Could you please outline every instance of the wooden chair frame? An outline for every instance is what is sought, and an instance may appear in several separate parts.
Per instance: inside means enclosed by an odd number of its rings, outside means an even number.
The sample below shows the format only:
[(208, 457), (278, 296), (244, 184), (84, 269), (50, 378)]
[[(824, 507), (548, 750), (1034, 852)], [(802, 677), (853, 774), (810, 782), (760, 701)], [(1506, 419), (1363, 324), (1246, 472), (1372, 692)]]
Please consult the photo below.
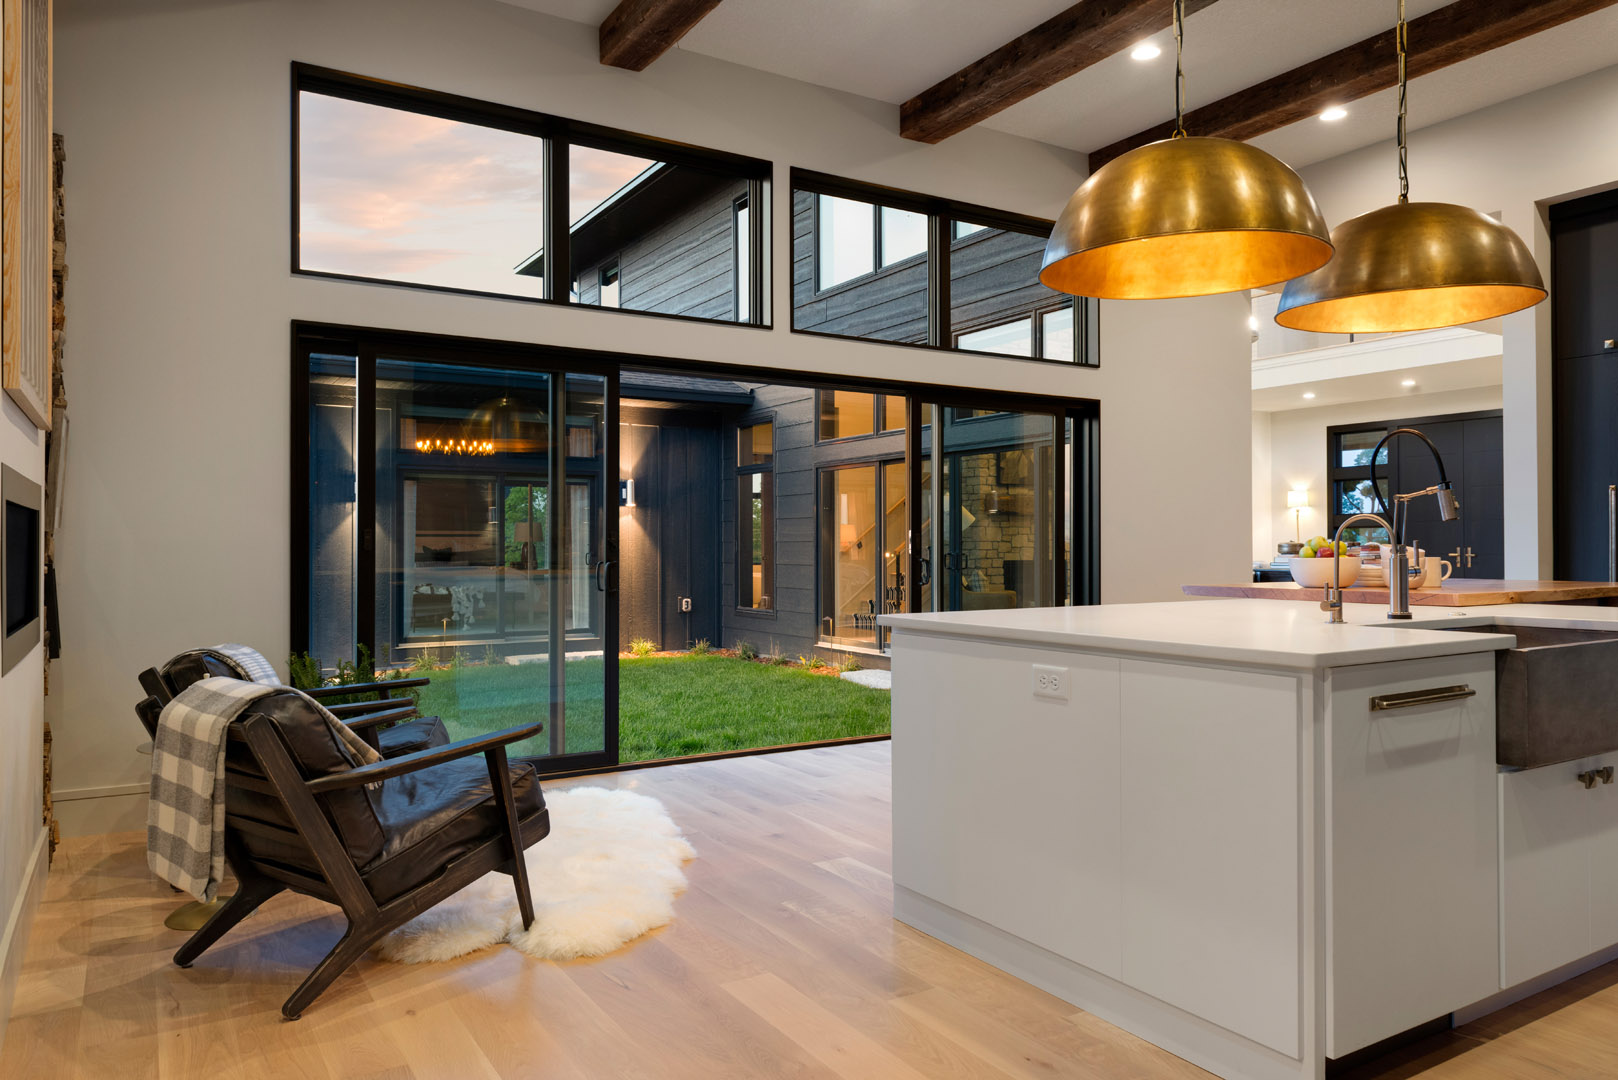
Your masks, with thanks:
[[(293, 1021), (341, 974), (382, 937), (493, 870), (512, 875), (524, 929), (532, 927), (534, 913), (524, 856), (525, 845), (511, 782), (506, 746), (543, 732), (544, 722), (533, 722), (307, 781), (269, 718), (252, 714), (231, 726), (229, 740), (247, 745), (265, 775), (261, 778), (227, 766), (226, 783), (279, 799), (294, 827), (290, 828), (232, 814), (226, 816), (226, 859), (238, 882), (238, 891), (174, 954), (174, 963), (185, 968), (262, 903), (285, 889), (340, 906), (349, 924), (341, 938), (284, 1003), (282, 1015)], [(316, 797), (324, 793), (358, 787), (483, 753), (503, 825), (500, 834), (444, 865), (438, 875), (384, 904), (377, 904)], [(248, 832), (307, 847), (320, 869), (318, 876), (253, 857), (239, 836)], [(136, 706), (143, 722), (153, 729), (163, 703), (153, 694)]]

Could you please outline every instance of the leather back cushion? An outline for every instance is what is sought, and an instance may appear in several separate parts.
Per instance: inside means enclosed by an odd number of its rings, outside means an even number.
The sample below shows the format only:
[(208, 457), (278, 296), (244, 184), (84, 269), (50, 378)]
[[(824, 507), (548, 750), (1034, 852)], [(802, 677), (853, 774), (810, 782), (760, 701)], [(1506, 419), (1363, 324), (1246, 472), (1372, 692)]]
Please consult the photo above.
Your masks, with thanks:
[(240, 679), (242, 674), (217, 657), (200, 650), (191, 650), (177, 655), (163, 667), (162, 674), (174, 687), (177, 694), (203, 679), (218, 676)]
[[(256, 701), (243, 716), (260, 715), (270, 720), (303, 777), (310, 779), (350, 770), (357, 764), (309, 700), (291, 691), (278, 691)], [(318, 802), (356, 865), (367, 865), (381, 854), (384, 842), (383, 830), (372, 802), (372, 794), (363, 787), (328, 793), (319, 797)]]

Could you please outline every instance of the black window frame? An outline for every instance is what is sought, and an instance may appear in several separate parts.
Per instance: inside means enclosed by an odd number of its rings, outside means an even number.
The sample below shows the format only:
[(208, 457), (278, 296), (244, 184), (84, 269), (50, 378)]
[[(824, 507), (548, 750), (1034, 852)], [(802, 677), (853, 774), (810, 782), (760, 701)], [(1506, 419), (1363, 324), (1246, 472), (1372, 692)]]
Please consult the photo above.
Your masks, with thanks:
[[(757, 616), (773, 616), (775, 612), (774, 576), (777, 567), (776, 550), (774, 468), (776, 429), (776, 415), (773, 411), (752, 415), (737, 423), (735, 454), (737, 482), (737, 572), (735, 606), (736, 612)], [(771, 602), (766, 606), (749, 606), (742, 603), (743, 579), (751, 580), (751, 514), (743, 515), (743, 488), (747, 487), (747, 502), (752, 500), (751, 484), (753, 475), (767, 475), (767, 480), (761, 484), (760, 500), (765, 514), (760, 542), (764, 554), (766, 571), (764, 576), (771, 591), (764, 594)], [(741, 432), (765, 424), (771, 427), (771, 453), (769, 462), (743, 465), (740, 450)]]
[[(854, 180), (794, 167), (789, 174), (789, 201), (801, 192), (814, 196), (809, 240), (811, 250), (812, 297), (816, 300), (909, 269), (924, 259), (927, 271), (927, 341), (908, 342), (834, 333), (798, 327), (796, 296), (789, 298), (790, 332), (800, 334), (915, 349), (939, 350), (1001, 359), (1091, 369), (1100, 367), (1100, 303), (1095, 298), (1071, 297), (1074, 318), (1075, 355), (1072, 360), (1047, 358), (1039, 355), (1025, 357), (957, 348), (958, 331), (951, 325), (950, 258), (953, 247), (978, 240), (976, 232), (957, 238), (953, 227), (960, 222), (1047, 239), (1055, 223), (1050, 220)], [(875, 270), (824, 289), (819, 288), (819, 195), (850, 199), (873, 204), (873, 239)], [(927, 215), (929, 243), (926, 253), (881, 266), (880, 210), (885, 207)], [(1058, 304), (1048, 304), (1029, 311), (1053, 310)]]
[[(735, 198), (732, 202), (732, 256), (733, 322), (740, 325), (748, 325), (753, 316), (753, 291), (750, 278), (757, 275), (757, 254), (752, 226), (754, 203), (751, 192)], [(748, 241), (746, 267), (743, 266), (741, 240), (745, 230)], [(742, 314), (742, 300), (745, 295), (748, 302), (748, 314), (745, 321)], [(745, 212), (747, 216), (744, 224), (743, 216)]]
[[(749, 286), (750, 317), (746, 322), (689, 315), (584, 304), (570, 298), (573, 275), (569, 237), (568, 184), (555, 181), (568, 175), (569, 147), (574, 146), (643, 157), (666, 164), (745, 181), (750, 206), (769, 208), (768, 190), (773, 186), (773, 162), (732, 152), (707, 148), (517, 107), (365, 76), (293, 60), (290, 66), (290, 271), (293, 275), (480, 297), (520, 303), (613, 311), (628, 315), (767, 330), (773, 326), (772, 314), (763, 302), (769, 269), (762, 258), (765, 214), (749, 214), (753, 256)], [(521, 134), (543, 139), (545, 216), (543, 296), (538, 297), (303, 268), (300, 264), (301, 200), (300, 94), (307, 92)]]
[(909, 211), (907, 207), (899, 207), (863, 198), (852, 200), (869, 204), (872, 212), (871, 236), (873, 269), (829, 285), (822, 286), (820, 279), (821, 260), (820, 229), (821, 199), (826, 197), (850, 199), (850, 196), (813, 191), (815, 198), (812, 209), (813, 283), (813, 294), (816, 299), (860, 286), (880, 277), (918, 265), (927, 259), (927, 251), (884, 262), (882, 227), (882, 210), (887, 209)]
[[(866, 439), (889, 437), (904, 431), (904, 426), (892, 428), (882, 426), (886, 399), (893, 398), (903, 402), (906, 395), (856, 389), (827, 385), (815, 387), (813, 395), (814, 444), (841, 444)], [(824, 436), (820, 427), (824, 418), (823, 403), (825, 395), (839, 392), (864, 394), (872, 399), (872, 431), (855, 435)]]

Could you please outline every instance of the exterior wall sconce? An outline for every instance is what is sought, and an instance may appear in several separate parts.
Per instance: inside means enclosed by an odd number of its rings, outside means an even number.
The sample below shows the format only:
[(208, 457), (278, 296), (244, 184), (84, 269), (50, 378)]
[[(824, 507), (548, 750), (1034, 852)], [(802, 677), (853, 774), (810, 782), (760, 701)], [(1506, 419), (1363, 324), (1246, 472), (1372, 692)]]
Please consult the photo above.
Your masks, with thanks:
[(620, 479), (620, 507), (636, 507), (635, 483), (633, 478)]

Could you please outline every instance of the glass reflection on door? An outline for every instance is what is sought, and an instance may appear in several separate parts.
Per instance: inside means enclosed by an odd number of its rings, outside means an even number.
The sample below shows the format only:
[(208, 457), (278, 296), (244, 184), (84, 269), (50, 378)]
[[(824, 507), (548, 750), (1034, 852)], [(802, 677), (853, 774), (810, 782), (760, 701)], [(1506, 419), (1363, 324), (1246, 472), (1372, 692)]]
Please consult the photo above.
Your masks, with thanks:
[(1059, 417), (1049, 413), (942, 407), (933, 411), (940, 421), (935, 432), (936, 450), (927, 439), (932, 466), (940, 478), (935, 490), (942, 508), (936, 531), (935, 610), (979, 611), (1054, 605), (1058, 594), (1056, 553), (1061, 534), (1057, 527), (1056, 453), (1061, 452)]
[(549, 503), (547, 482), (540, 480), (525, 479), (505, 482), (501, 504), (503, 523), (501, 582), (501, 625), (509, 632), (545, 633), (548, 629), (549, 611)]
[(409, 359), (376, 360), (376, 651), (384, 666), (407, 667), (432, 681), (420, 691), (422, 714), (441, 716), (455, 740), (539, 719), (547, 721), (545, 733), (511, 749), (514, 755), (553, 758), (601, 754), (608, 745), (605, 701), (609, 667), (616, 666), (616, 650), (604, 650), (606, 576), (596, 571), (610, 545), (601, 512), (608, 448), (601, 436), (609, 388), (607, 378)]

